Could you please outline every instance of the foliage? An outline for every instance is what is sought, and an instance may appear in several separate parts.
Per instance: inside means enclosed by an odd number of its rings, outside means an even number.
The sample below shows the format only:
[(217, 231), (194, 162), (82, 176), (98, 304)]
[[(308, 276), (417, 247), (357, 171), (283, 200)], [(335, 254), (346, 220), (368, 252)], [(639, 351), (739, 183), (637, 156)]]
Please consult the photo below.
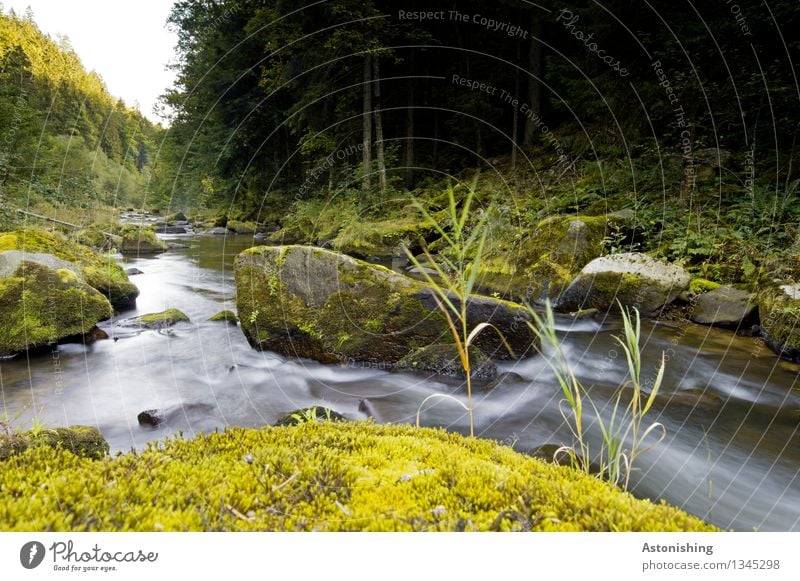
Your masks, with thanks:
[(431, 429), (363, 423), (311, 422), (297, 426), (254, 430), (236, 428), (187, 440), (179, 438), (151, 444), (143, 451), (94, 460), (47, 448), (35, 448), (9, 458), (0, 471), (0, 529), (7, 531), (390, 531), (531, 530), (554, 531), (708, 531), (714, 528), (675, 508), (638, 499), (568, 468), (540, 462), (496, 443)]
[[(663, 356), (649, 392), (645, 397), (645, 385), (642, 377), (640, 340), (641, 328), (638, 310), (633, 309), (633, 315), (620, 305), (623, 321), (624, 332), (623, 337), (614, 337), (624, 352), (628, 368), (629, 380), (619, 388), (613, 401), (608, 419), (604, 418), (592, 400), (589, 390), (581, 384), (570, 367), (556, 334), (552, 308), (548, 301), (543, 318), (531, 308), (533, 323), (528, 323), (541, 341), (543, 348), (550, 350), (547, 362), (556, 377), (568, 408), (560, 410), (573, 436), (573, 442), (559, 449), (556, 455), (556, 461), (560, 453), (566, 453), (573, 467), (589, 473), (596, 471), (599, 476), (627, 490), (636, 458), (648, 448), (643, 445), (649, 435), (660, 430), (662, 440), (664, 436), (664, 426), (657, 422), (643, 428), (643, 421), (658, 394), (663, 378), (665, 363)], [(590, 409), (593, 413), (602, 435), (603, 443), (599, 450), (591, 449), (586, 432), (586, 413)]]

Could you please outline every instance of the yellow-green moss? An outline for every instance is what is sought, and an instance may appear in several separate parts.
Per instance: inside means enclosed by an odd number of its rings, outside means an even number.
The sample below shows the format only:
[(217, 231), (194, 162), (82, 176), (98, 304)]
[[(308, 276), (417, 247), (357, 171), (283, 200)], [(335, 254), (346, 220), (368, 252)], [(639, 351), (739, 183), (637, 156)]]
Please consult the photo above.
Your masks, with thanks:
[(466, 530), (619, 531), (708, 531), (714, 528), (676, 508), (633, 498), (608, 484), (565, 467), (549, 465), (492, 442), (429, 429), (361, 423), (313, 422), (297, 426), (255, 430), (235, 429), (190, 440), (177, 439), (149, 446), (145, 451), (96, 460), (83, 459), (63, 450), (35, 448), (9, 458), (0, 474), (0, 528), (7, 531), (38, 530), (65, 531), (201, 531), (441, 531)]
[(689, 288), (689, 292), (694, 295), (705, 293), (713, 290), (719, 287), (720, 284), (706, 279), (700, 278), (695, 278), (691, 280)]
[(410, 245), (417, 243), (422, 235), (433, 228), (433, 223), (426, 219), (415, 208), (411, 207), (405, 212), (391, 219), (371, 220), (363, 218), (355, 219), (344, 226), (333, 241), (333, 248), (346, 254), (364, 257), (373, 256), (388, 256), (401, 255), (400, 244), (404, 242)]
[(109, 445), (103, 436), (96, 428), (87, 426), (73, 426), (66, 428), (58, 428), (52, 429), (46, 428), (24, 432), (5, 435), (0, 435), (0, 461), (8, 460), (12, 455), (19, 454), (30, 448), (45, 447), (67, 450), (78, 456), (94, 459), (99, 459), (109, 454)]
[(123, 253), (156, 253), (165, 251), (168, 248), (165, 242), (159, 239), (154, 231), (148, 228), (142, 228), (128, 227), (122, 231), (122, 239), (120, 249)]
[(238, 319), (237, 315), (233, 312), (229, 310), (224, 310), (212, 316), (207, 320), (214, 322), (222, 321), (234, 324), (238, 323)]
[(114, 313), (107, 298), (90, 286), (79, 281), (73, 272), (66, 270), (56, 271), (36, 263), (24, 261), (11, 277), (0, 279), (0, 353), (11, 353), (51, 344), (66, 337), (85, 334), (98, 322), (108, 318)]
[(236, 220), (228, 220), (226, 227), (230, 230), (238, 234), (253, 234), (257, 232), (258, 226), (253, 222), (247, 222)]
[(131, 283), (124, 271), (111, 256), (100, 254), (83, 245), (68, 239), (57, 233), (31, 229), (0, 233), (0, 252), (8, 250), (22, 250), (27, 252), (48, 253), (62, 259), (73, 263), (81, 269), (87, 284), (104, 294), (115, 308), (126, 308), (133, 304), (139, 292), (136, 286)]
[(800, 300), (790, 298), (780, 287), (773, 286), (762, 289), (758, 296), (760, 325), (769, 345), (778, 353), (793, 359), (800, 359)]
[(190, 322), (189, 317), (179, 309), (171, 308), (161, 312), (147, 314), (131, 319), (127, 324), (149, 328), (154, 328), (154, 329), (172, 326), (180, 322)]

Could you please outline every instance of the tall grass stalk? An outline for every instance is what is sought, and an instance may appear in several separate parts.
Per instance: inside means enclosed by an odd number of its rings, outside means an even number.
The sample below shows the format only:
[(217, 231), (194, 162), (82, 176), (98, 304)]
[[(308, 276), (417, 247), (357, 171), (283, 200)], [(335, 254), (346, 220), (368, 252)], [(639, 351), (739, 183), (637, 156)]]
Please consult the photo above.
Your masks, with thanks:
[[(487, 232), (485, 227), (489, 212), (484, 212), (474, 224), (468, 224), (477, 182), (472, 182), (459, 210), (454, 188), (450, 183), (447, 188), (448, 206), (444, 219), (438, 220), (417, 200), (413, 203), (426, 220), (430, 222), (444, 243), (444, 249), (434, 258), (423, 241), (422, 246), (426, 262), (422, 264), (408, 248), (404, 249), (411, 263), (418, 268), (434, 292), (433, 296), (439, 310), (446, 320), (452, 335), (466, 379), (467, 404), (448, 394), (434, 394), (424, 399), (417, 410), (417, 426), (420, 422), (420, 414), (423, 407), (429, 400), (440, 398), (455, 401), (468, 412), (470, 436), (474, 436), (474, 422), (472, 396), (472, 370), (469, 348), (480, 334), (489, 327), (495, 330), (508, 350), (513, 353), (499, 330), (488, 322), (481, 322), (470, 329), (468, 318), (468, 305), (470, 297), (474, 292), (486, 241)], [(425, 267), (433, 269), (437, 278), (432, 277)]]
[[(641, 323), (638, 310), (620, 307), (623, 319), (623, 335), (613, 337), (621, 347), (626, 359), (628, 379), (618, 389), (612, 399), (609, 419), (604, 419), (588, 391), (577, 378), (568, 362), (560, 341), (556, 334), (552, 307), (547, 301), (543, 317), (530, 308), (533, 321), (529, 325), (540, 341), (543, 349), (552, 351), (548, 363), (555, 375), (564, 397), (560, 405), (560, 411), (571, 432), (573, 443), (558, 449), (556, 459), (563, 454), (568, 457), (572, 466), (587, 473), (593, 472), (627, 490), (636, 459), (666, 437), (666, 431), (662, 423), (656, 422), (645, 424), (645, 417), (652, 407), (662, 384), (665, 368), (665, 358), (663, 352), (652, 387), (647, 395), (642, 377), (641, 350)], [(587, 407), (592, 411), (602, 435), (600, 450), (591, 449), (585, 430), (585, 414)], [(657, 441), (645, 447), (645, 441), (653, 433), (659, 433)]]

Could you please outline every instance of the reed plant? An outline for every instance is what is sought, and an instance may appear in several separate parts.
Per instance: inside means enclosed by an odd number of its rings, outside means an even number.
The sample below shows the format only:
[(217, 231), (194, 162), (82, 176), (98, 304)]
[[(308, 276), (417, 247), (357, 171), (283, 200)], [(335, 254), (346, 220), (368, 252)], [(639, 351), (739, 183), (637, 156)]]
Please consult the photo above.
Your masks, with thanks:
[(434, 399), (448, 399), (460, 405), (468, 414), (470, 437), (474, 436), (474, 420), (472, 396), (472, 369), (470, 349), (476, 338), (485, 330), (492, 329), (497, 332), (504, 345), (513, 356), (513, 352), (500, 331), (489, 322), (480, 322), (472, 326), (468, 320), (469, 300), (475, 290), (487, 236), (486, 221), (490, 212), (484, 211), (473, 222), (471, 213), (477, 182), (470, 184), (459, 208), (456, 198), (456, 189), (449, 183), (447, 187), (448, 208), (434, 217), (419, 200), (414, 200), (414, 205), (426, 221), (430, 222), (441, 239), (442, 247), (435, 257), (424, 242), (420, 242), (426, 262), (421, 262), (408, 248), (404, 249), (411, 263), (417, 267), (432, 290), (437, 307), (444, 317), (450, 330), (466, 380), (467, 404), (450, 394), (434, 394), (424, 398), (417, 411), (416, 423), (419, 427), (421, 411), (427, 402)]
[[(557, 462), (566, 455), (571, 466), (587, 473), (593, 473), (627, 490), (636, 459), (666, 437), (666, 429), (660, 422), (646, 423), (645, 418), (652, 408), (663, 381), (665, 366), (665, 358), (663, 352), (651, 386), (646, 386), (642, 375), (641, 322), (638, 310), (620, 306), (623, 322), (623, 335), (614, 337), (625, 356), (628, 378), (616, 391), (609, 404), (610, 409), (606, 420), (587, 389), (579, 380), (570, 365), (556, 332), (552, 305), (547, 301), (543, 316), (529, 307), (532, 319), (528, 324), (541, 343), (542, 351), (549, 351), (547, 361), (559, 384), (563, 397), (559, 405), (560, 412), (570, 430), (572, 442), (557, 449), (553, 459)], [(593, 415), (602, 436), (599, 450), (592, 447), (586, 432), (587, 412)], [(651, 435), (657, 435), (656, 441), (650, 444), (645, 443)]]

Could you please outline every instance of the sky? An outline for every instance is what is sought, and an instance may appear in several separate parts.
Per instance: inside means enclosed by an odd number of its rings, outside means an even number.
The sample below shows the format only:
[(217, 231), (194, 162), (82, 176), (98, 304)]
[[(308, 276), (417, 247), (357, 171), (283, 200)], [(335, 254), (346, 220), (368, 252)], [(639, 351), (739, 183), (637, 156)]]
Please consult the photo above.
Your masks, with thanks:
[(121, 98), (130, 106), (138, 106), (142, 113), (154, 122), (161, 121), (152, 111), (158, 97), (172, 84), (174, 73), (165, 69), (167, 63), (173, 59), (176, 38), (164, 25), (174, 0), (0, 0), (6, 14), (11, 7), (21, 17), (28, 6), (33, 10), (34, 20), (42, 31), (51, 36), (66, 35), (87, 70), (95, 70), (103, 79), (110, 93)]

